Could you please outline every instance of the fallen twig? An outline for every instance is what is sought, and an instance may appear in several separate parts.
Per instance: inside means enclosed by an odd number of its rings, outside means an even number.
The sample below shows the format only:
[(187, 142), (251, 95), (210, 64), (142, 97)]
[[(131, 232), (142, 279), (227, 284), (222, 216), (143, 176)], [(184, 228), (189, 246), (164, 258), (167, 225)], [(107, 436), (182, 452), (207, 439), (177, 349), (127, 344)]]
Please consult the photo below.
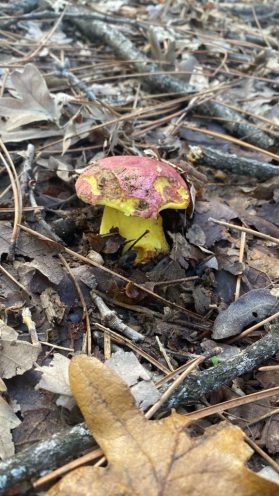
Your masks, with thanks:
[(90, 356), (92, 352), (91, 329), (90, 320), (88, 311), (86, 303), (82, 292), (79, 283), (75, 277), (68, 263), (63, 255), (59, 254), (59, 259), (63, 264), (71, 279), (79, 298), (83, 311), (82, 319), (84, 323), (85, 332), (83, 336), (82, 351)]
[(57, 70), (56, 73), (59, 77), (63, 77), (67, 79), (71, 85), (72, 85), (79, 88), (86, 96), (86, 98), (90, 101), (94, 101), (96, 100), (96, 96), (93, 90), (89, 88), (86, 84), (73, 74), (70, 70), (70, 64), (68, 59), (66, 59), (63, 64), (57, 62), (56, 65)]
[(176, 407), (182, 403), (186, 403), (191, 399), (199, 399), (210, 392), (215, 390), (228, 383), (237, 377), (252, 371), (279, 351), (279, 324), (270, 326), (271, 330), (263, 337), (227, 361), (204, 371), (194, 373), (188, 377), (182, 386), (175, 391), (173, 395), (165, 405), (166, 409), (170, 409)]
[(47, 471), (50, 471), (58, 466), (64, 464), (75, 456), (77, 456), (85, 450), (93, 447), (95, 443), (94, 440), (84, 424), (80, 424), (72, 428), (62, 431), (50, 437), (46, 440), (38, 443), (22, 451), (15, 456), (4, 461), (0, 462), (0, 496), (8, 494), (8, 489), (13, 488), (13, 494), (23, 494), (32, 486), (31, 477), (37, 477)]
[(91, 298), (97, 307), (100, 313), (101, 319), (104, 324), (121, 333), (128, 338), (135, 342), (144, 340), (144, 336), (129, 326), (124, 323), (117, 315), (115, 311), (111, 310), (105, 303), (101, 297), (99, 296), (92, 290), (90, 293)]

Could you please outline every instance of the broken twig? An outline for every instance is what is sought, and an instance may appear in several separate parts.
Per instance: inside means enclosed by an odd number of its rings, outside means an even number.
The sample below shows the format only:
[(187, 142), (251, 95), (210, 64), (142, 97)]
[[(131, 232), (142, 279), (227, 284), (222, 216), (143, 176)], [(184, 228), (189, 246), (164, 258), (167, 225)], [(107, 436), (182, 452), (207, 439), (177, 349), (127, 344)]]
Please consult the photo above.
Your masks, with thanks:
[(115, 311), (109, 309), (109, 308), (100, 296), (96, 295), (94, 291), (91, 291), (90, 294), (93, 301), (97, 307), (100, 313), (102, 322), (106, 325), (119, 332), (128, 338), (135, 342), (144, 340), (144, 336), (130, 327), (125, 324), (117, 315)]

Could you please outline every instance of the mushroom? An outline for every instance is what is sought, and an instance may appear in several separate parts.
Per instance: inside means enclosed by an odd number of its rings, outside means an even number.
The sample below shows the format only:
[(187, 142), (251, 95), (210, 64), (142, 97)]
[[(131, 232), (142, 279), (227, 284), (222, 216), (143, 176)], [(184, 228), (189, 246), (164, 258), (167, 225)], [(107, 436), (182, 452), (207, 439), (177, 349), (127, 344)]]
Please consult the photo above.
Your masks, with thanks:
[(85, 202), (94, 205), (105, 205), (100, 228), (100, 234), (108, 234), (113, 227), (118, 229), (120, 234), (128, 241), (125, 246), (124, 251), (128, 251), (131, 246), (137, 252), (136, 263), (148, 260), (160, 253), (169, 253), (169, 247), (164, 234), (160, 212), (164, 209), (186, 209), (190, 202), (190, 194), (188, 186), (179, 174), (171, 166), (157, 160), (136, 156), (114, 156), (92, 162), (79, 177), (76, 183), (77, 196)]

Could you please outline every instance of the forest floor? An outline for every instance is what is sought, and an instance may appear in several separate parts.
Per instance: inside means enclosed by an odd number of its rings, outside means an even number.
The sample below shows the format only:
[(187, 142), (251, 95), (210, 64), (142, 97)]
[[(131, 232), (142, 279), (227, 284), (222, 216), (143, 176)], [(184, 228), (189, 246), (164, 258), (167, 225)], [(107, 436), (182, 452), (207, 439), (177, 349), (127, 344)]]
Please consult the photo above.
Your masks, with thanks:
[[(63, 465), (75, 459), (74, 466), (103, 459), (86, 427), (73, 428), (83, 420), (73, 394), (97, 443), (106, 454), (104, 438), (95, 431), (95, 417), (106, 419), (106, 408), (97, 413), (84, 411), (73, 384), (74, 368), (69, 383), (68, 366), (74, 355), (94, 357), (116, 370), (128, 385), (140, 409), (158, 422), (174, 408), (191, 422), (187, 435), (193, 444), (215, 429), (238, 427), (254, 452), (230, 455), (242, 466), (250, 455), (249, 468), (231, 494), (248, 494), (244, 481), (259, 471), (269, 478), (259, 494), (279, 495), (279, 474), (279, 260), (278, 255), (279, 233), (279, 52), (278, 31), (279, 11), (278, 2), (153, 1), (109, 0), (87, 2), (59, 0), (25, 0), (0, 3), (1, 50), (0, 73), (0, 399), (0, 494), (44, 494), (68, 469)], [(104, 235), (99, 234), (103, 206), (86, 204), (76, 196), (75, 183), (88, 164), (113, 156), (134, 155), (147, 158), (162, 162), (183, 178), (190, 198), (188, 208), (161, 210), (168, 249), (136, 264), (137, 239), (126, 239), (119, 227)], [(203, 494), (195, 480), (192, 487), (170, 489), (163, 494)], [(122, 459), (131, 469), (130, 478), (139, 489), (144, 476)], [(71, 480), (73, 492), (56, 489), (48, 494), (78, 494), (76, 478)], [(215, 494), (216, 478), (208, 474), (208, 495)], [(191, 466), (206, 466), (203, 455), (197, 455)], [(218, 479), (222, 479), (230, 464), (218, 467)], [(134, 488), (122, 494), (148, 494)], [(87, 371), (78, 378), (86, 389)], [(221, 494), (231, 495), (224, 480)], [(100, 390), (106, 391), (107, 383), (99, 378)], [(220, 464), (225, 451), (223, 445), (218, 453)], [(157, 494), (149, 479), (150, 494)], [(159, 449), (159, 437), (157, 458), (165, 456)], [(81, 494), (90, 494), (89, 484)], [(144, 186), (145, 176), (136, 180)]]

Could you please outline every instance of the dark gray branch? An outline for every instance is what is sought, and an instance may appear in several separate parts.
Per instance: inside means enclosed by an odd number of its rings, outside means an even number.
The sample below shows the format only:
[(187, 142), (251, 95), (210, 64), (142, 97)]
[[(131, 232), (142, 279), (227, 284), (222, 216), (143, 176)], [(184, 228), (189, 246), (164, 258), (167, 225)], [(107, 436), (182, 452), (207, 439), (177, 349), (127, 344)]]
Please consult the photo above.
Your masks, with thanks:
[(8, 490), (13, 488), (12, 494), (24, 494), (32, 485), (31, 478), (38, 477), (47, 471), (48, 472), (82, 454), (83, 451), (94, 446), (95, 442), (84, 424), (80, 424), (70, 429), (67, 429), (52, 436), (45, 441), (40, 442), (29, 448), (21, 452), (15, 456), (4, 461), (0, 462), (0, 496), (8, 495)]
[(197, 165), (205, 166), (216, 169), (220, 169), (231, 173), (232, 174), (249, 176), (264, 180), (274, 177), (279, 175), (279, 166), (274, 165), (256, 160), (239, 156), (235, 154), (230, 154), (208, 147), (194, 146), (196, 147), (191, 147), (191, 150), (187, 158), (192, 164)]
[(234, 379), (259, 367), (264, 362), (270, 358), (279, 351), (279, 324), (270, 326), (271, 330), (263, 337), (226, 362), (205, 370), (194, 373), (187, 377), (184, 383), (177, 389), (164, 407), (168, 409), (174, 408), (182, 403), (186, 403), (192, 399), (199, 399), (210, 392), (220, 388), (222, 386), (229, 383)]

